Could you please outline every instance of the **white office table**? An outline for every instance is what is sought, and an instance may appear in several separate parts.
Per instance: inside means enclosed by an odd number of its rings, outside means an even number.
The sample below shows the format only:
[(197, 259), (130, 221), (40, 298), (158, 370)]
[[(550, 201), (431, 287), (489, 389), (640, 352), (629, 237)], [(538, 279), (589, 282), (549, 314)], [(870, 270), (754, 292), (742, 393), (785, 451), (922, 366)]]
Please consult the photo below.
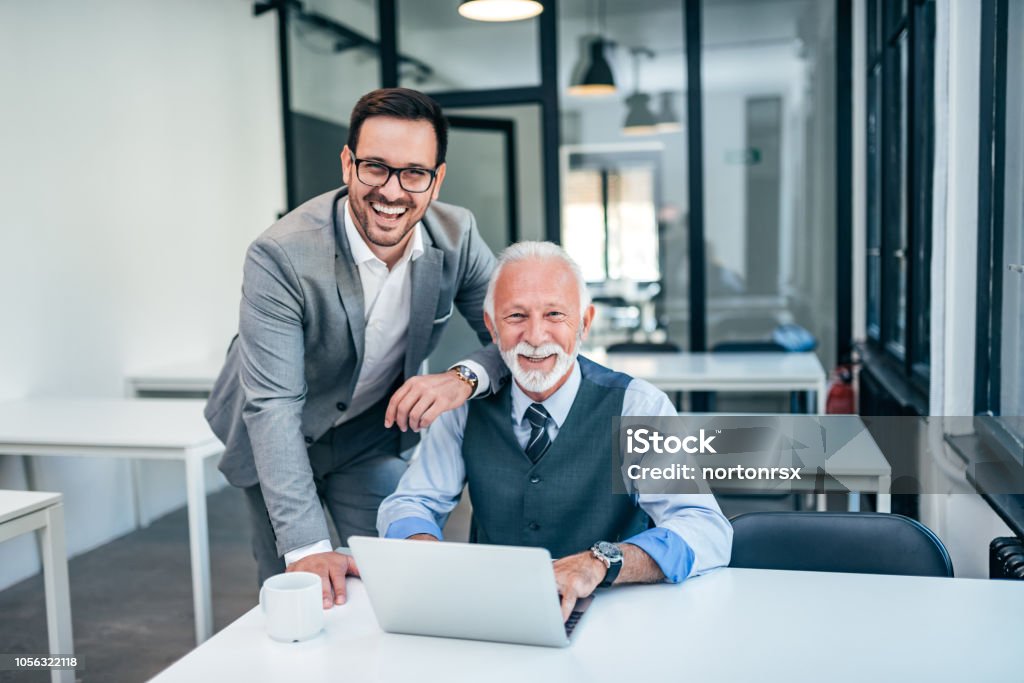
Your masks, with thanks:
[[(22, 534), (36, 531), (40, 532), (40, 544), (43, 572), (49, 648), (52, 655), (74, 655), (62, 497), (60, 493), (0, 490), (0, 543)], [(52, 670), (51, 681), (65, 683), (72, 683), (75, 679), (74, 670)], [(39, 654), (35, 653), (7, 653), (12, 654)]]
[(128, 396), (137, 396), (147, 393), (158, 393), (170, 397), (176, 394), (195, 396), (201, 394), (209, 394), (226, 358), (222, 354), (218, 356), (196, 361), (170, 364), (129, 373), (126, 378), (126, 388)]
[[(612, 369), (650, 382), (664, 391), (781, 392), (797, 391), (813, 393), (818, 415), (825, 412), (826, 374), (815, 353), (769, 353), (765, 352), (735, 353), (607, 353), (602, 349), (583, 350), (584, 355)], [(179, 393), (210, 392), (225, 360), (218, 358), (173, 364), (129, 374), (126, 380), (130, 394), (137, 395), (144, 392)]]
[(582, 352), (587, 357), (614, 370), (649, 382), (666, 392), (685, 391), (744, 392), (807, 392), (809, 399), (808, 405), (815, 405), (817, 414), (824, 414), (826, 402), (826, 374), (816, 355), (812, 352), (792, 353), (748, 352), (726, 353), (704, 352), (652, 353), (608, 353), (601, 348)]
[(223, 446), (210, 430), (202, 415), (203, 401), (185, 400), (76, 399), (39, 399), (0, 400), (0, 454), (46, 456), (83, 456), (182, 461), (185, 467), (196, 643), (201, 643), (212, 635), (212, 616), (204, 459), (223, 453)]
[[(686, 415), (693, 420), (744, 417), (789, 420), (796, 419), (802, 421), (794, 426), (793, 437), (811, 447), (801, 451), (802, 460), (800, 468), (801, 479), (786, 482), (780, 491), (809, 492), (817, 490), (818, 510), (824, 511), (825, 492), (848, 492), (851, 511), (859, 511), (859, 493), (877, 493), (877, 512), (891, 513), (891, 466), (859, 415), (800, 416), (746, 413), (710, 413)], [(766, 493), (765, 483), (759, 480), (733, 479), (716, 482), (711, 488), (716, 492)], [(820, 432), (822, 428), (840, 446), (826, 458), (822, 448)], [(778, 463), (764, 463), (793, 467), (793, 462), (784, 457)], [(827, 475), (820, 482), (819, 474)]]
[(698, 681), (862, 682), (867, 680), (948, 682), (1019, 680), (1019, 646), (1024, 627), (1024, 583), (991, 581), (737, 569), (722, 569), (677, 585), (626, 586), (603, 590), (579, 623), (571, 647), (559, 649), (388, 634), (379, 629), (362, 585), (356, 578), (348, 581), (349, 603), (329, 611), (325, 631), (305, 643), (281, 644), (266, 637), (262, 612), (256, 607), (156, 677), (153, 683), (188, 683), (211, 680), (334, 682), (341, 681), (551, 682)]

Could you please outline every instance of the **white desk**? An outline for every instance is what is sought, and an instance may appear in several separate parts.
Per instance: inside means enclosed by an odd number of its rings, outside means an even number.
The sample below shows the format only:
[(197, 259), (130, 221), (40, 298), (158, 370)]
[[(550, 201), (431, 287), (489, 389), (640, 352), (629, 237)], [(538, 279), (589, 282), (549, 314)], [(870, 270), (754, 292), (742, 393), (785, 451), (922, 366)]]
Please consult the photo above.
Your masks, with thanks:
[(682, 391), (747, 392), (808, 392), (809, 405), (815, 405), (817, 414), (825, 414), (826, 388), (826, 374), (816, 355), (812, 352), (800, 353), (745, 352), (735, 353), (695, 352), (663, 353), (618, 353), (608, 354), (602, 348), (583, 352), (589, 358), (612, 369), (649, 382), (666, 392)]
[(1024, 583), (991, 581), (735, 569), (722, 569), (677, 585), (613, 587), (599, 595), (578, 626), (571, 647), (558, 649), (387, 634), (379, 630), (360, 581), (348, 580), (349, 604), (329, 610), (325, 632), (305, 643), (281, 644), (267, 638), (260, 609), (253, 609), (152, 680), (156, 683), (188, 683), (211, 680), (334, 682), (339, 681), (557, 682), (708, 681), (858, 682), (867, 681), (1018, 681), (1020, 637), (1024, 630)]
[(76, 399), (19, 399), (0, 402), (0, 454), (47, 456), (82, 456), (170, 460), (182, 461), (185, 465), (196, 642), (201, 643), (212, 635), (212, 619), (204, 459), (223, 453), (223, 446), (210, 430), (202, 415), (203, 401), (183, 400)]
[[(50, 655), (74, 655), (62, 497), (60, 493), (0, 490), (0, 543), (22, 534), (39, 531), (43, 571), (48, 635)], [(56, 682), (71, 683), (75, 680), (74, 670), (52, 670), (51, 679)], [(35, 653), (8, 653), (13, 654), (39, 654)]]
[[(859, 493), (877, 493), (877, 512), (891, 513), (891, 466), (859, 415), (800, 416), (745, 413), (711, 413), (687, 415), (694, 419), (723, 417), (727, 419), (746, 416), (758, 418), (789, 420), (795, 418), (805, 422), (796, 425), (806, 436), (794, 430), (794, 437), (812, 447), (802, 452), (801, 479), (788, 482), (782, 490), (810, 492), (818, 490), (818, 509), (824, 512), (824, 492), (848, 491), (850, 511), (859, 511)], [(716, 492), (766, 492), (765, 483), (759, 480), (734, 479), (715, 483), (712, 488)], [(823, 428), (840, 447), (827, 454), (823, 451), (820, 434), (814, 433)], [(792, 466), (794, 462), (784, 459), (775, 465)], [(818, 481), (819, 472), (828, 476), (822, 483)]]
[(220, 371), (224, 364), (225, 358), (223, 354), (218, 356), (196, 361), (171, 364), (133, 372), (127, 375), (126, 380), (127, 395), (138, 396), (145, 393), (157, 393), (166, 395), (181, 394), (192, 396), (199, 394), (209, 394)]

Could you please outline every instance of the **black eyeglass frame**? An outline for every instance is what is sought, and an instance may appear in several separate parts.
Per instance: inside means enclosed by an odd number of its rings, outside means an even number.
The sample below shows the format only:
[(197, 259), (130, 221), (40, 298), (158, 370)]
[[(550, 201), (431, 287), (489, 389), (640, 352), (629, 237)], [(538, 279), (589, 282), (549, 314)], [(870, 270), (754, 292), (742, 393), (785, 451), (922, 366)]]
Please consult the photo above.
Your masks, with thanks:
[[(436, 178), (438, 168), (432, 169), (420, 167), (393, 167), (376, 160), (362, 159), (352, 156), (355, 167), (356, 177), (361, 183), (369, 187), (383, 187), (388, 183), (393, 175), (397, 175), (399, 185), (403, 191), (417, 194), (426, 192), (430, 190)], [(359, 172), (360, 165), (364, 163), (369, 163), (387, 169), (388, 175), (382, 183), (376, 185), (367, 182), (362, 179)], [(425, 172), (430, 175), (430, 181), (424, 189), (420, 190), (413, 190), (406, 187), (401, 178), (401, 173), (405, 171), (416, 171)]]

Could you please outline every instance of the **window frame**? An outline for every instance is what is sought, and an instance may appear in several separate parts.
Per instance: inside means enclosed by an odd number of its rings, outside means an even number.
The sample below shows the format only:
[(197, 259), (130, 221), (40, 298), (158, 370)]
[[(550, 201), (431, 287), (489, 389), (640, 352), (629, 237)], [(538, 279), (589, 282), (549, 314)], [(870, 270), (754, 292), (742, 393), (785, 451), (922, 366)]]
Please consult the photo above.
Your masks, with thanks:
[(975, 368), (974, 425), (979, 437), (992, 450), (1021, 464), (1024, 456), (1024, 434), (1011, 431), (1002, 420), (994, 419), (1001, 415), (1002, 304), (1005, 183), (1007, 86), (1010, 76), (1007, 54), (1008, 28), (1008, 0), (982, 0), (979, 89), (978, 272)]
[[(867, 343), (875, 353), (871, 355), (907, 381), (917, 393), (928, 395), (930, 374), (930, 290), (932, 173), (934, 160), (934, 102), (935, 0), (871, 0), (867, 8), (867, 162), (866, 319)], [(898, 300), (901, 289), (906, 302), (900, 312)], [(905, 81), (902, 70), (904, 58), (907, 62)], [(906, 50), (901, 55), (902, 41), (906, 41)]]

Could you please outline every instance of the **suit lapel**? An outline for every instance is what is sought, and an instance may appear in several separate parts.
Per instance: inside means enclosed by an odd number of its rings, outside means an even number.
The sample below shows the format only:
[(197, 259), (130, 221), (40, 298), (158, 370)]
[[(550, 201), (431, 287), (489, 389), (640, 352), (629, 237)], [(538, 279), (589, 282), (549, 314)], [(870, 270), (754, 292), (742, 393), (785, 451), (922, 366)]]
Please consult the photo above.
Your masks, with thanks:
[(422, 255), (411, 263), (411, 286), (410, 311), (405, 366), (406, 379), (418, 373), (419, 366), (426, 354), (426, 349), (433, 327), (434, 315), (439, 297), (443, 262), (443, 252), (434, 246), (430, 233), (426, 226), (426, 215), (422, 223), (424, 251)]
[(334, 220), (335, 241), (338, 246), (338, 251), (335, 255), (335, 273), (338, 286), (339, 297), (347, 315), (351, 339), (356, 354), (356, 367), (360, 368), (364, 353), (365, 325), (364, 295), (357, 267), (353, 259), (344, 224), (348, 193), (343, 190), (335, 201)]

